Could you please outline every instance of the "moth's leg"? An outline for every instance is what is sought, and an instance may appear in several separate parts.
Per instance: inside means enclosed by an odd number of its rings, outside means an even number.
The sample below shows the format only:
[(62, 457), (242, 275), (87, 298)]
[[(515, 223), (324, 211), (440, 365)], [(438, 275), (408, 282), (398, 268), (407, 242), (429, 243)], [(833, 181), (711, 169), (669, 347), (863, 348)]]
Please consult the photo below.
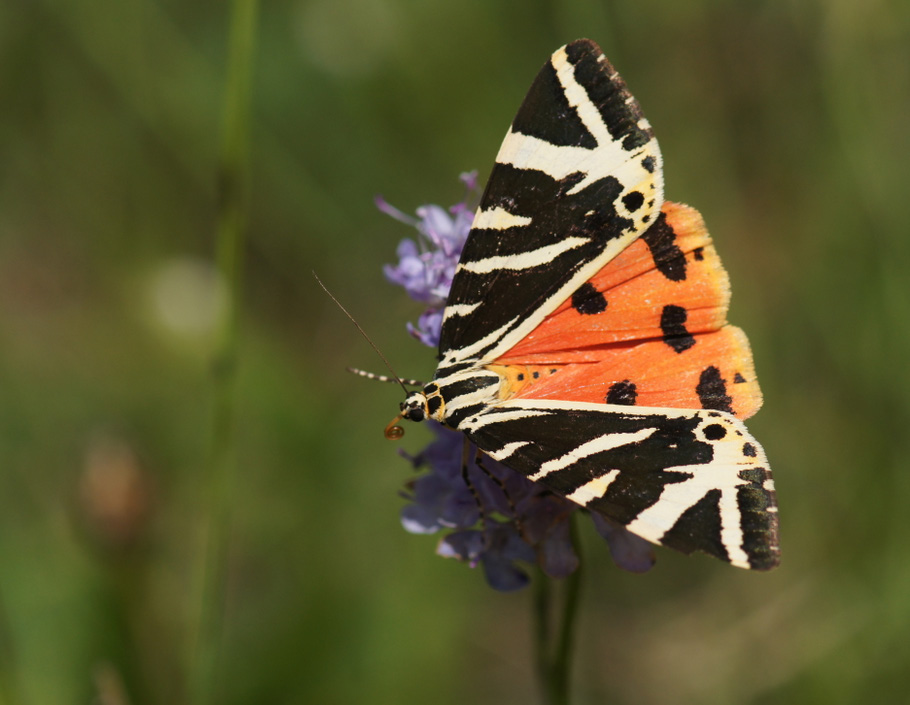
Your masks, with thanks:
[(508, 503), (509, 513), (512, 522), (519, 535), (523, 535), (520, 520), (516, 506), (503, 480), (502, 480), (490, 471), (483, 463), (484, 454), (478, 448), (475, 457), (475, 463), (482, 472), (495, 483), (502, 493)]
[[(470, 446), (470, 442), (465, 438), (463, 443), (462, 462), (461, 469), (463, 481), (470, 491), (476, 503), (480, 516), (482, 533), (485, 537), (487, 533), (487, 516), (479, 493), (477, 488), (471, 480), (469, 474), (469, 467), (471, 455)], [(490, 474), (485, 469), (481, 468), (486, 474)]]
[[(508, 504), (510, 519), (519, 535), (523, 535), (521, 525), (516, 506), (504, 482), (487, 468), (483, 462), (483, 453), (477, 448), (474, 457), (474, 464), (500, 489)], [(486, 535), (488, 526), (488, 515), (477, 487), (471, 480), (469, 474), (469, 468), (471, 455), (469, 442), (466, 438), (463, 445), (462, 462), (462, 478), (469, 489), (477, 505), (480, 515), (482, 532)]]

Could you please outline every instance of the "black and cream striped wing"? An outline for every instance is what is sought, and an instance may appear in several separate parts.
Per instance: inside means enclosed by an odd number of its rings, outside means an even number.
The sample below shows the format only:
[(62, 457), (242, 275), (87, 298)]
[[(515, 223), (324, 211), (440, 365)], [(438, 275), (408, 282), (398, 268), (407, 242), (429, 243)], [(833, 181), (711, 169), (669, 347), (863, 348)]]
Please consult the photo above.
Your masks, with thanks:
[(763, 450), (738, 419), (728, 413), (710, 410), (655, 409), (552, 401), (511, 399), (489, 408), (463, 421), (459, 426), (479, 448), (492, 457), (573, 501), (614, 520), (645, 539), (687, 553), (702, 551), (744, 568), (771, 569), (779, 563), (778, 520), (773, 480)]
[(635, 99), (594, 42), (580, 39), (556, 51), (537, 76), (502, 145), (456, 271), (445, 312), (440, 345), (440, 371), (455, 369), (465, 360), (492, 359), (529, 333), (554, 309), (652, 224), (659, 214), (663, 197), (661, 159), (657, 142)]

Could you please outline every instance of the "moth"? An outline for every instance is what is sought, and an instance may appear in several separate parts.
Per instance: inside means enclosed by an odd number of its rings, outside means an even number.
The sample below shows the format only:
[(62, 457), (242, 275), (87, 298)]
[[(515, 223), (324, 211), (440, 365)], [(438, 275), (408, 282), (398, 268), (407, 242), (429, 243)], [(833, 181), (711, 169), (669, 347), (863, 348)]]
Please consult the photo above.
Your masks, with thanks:
[(386, 434), (396, 437), (397, 422), (433, 419), (464, 434), (480, 451), (588, 509), (603, 514), (644, 539), (686, 553), (702, 551), (742, 568), (768, 570), (779, 563), (778, 516), (774, 485), (764, 450), (741, 422), (759, 409), (761, 398), (748, 341), (741, 330), (726, 323), (729, 282), (700, 214), (688, 206), (663, 201), (662, 156), (650, 125), (622, 79), (594, 42), (582, 38), (557, 50), (536, 77), (501, 146), (457, 268), (444, 313), (436, 372), (432, 381), (406, 397)]

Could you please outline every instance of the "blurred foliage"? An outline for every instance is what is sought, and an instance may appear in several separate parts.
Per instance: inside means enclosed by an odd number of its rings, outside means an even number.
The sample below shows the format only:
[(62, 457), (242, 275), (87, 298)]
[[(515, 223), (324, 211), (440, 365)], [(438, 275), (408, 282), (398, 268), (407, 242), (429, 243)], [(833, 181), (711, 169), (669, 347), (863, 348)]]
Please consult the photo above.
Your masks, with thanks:
[[(431, 376), (433, 356), (405, 335), (403, 323), (420, 312), (380, 275), (406, 229), (372, 207), (376, 192), (403, 209), (459, 200), (458, 172), (487, 169), (535, 72), (557, 46), (583, 35), (598, 41), (638, 97), (662, 142), (669, 198), (695, 204), (705, 216), (735, 284), (731, 319), (749, 332), (766, 398), (765, 408), (749, 425), (773, 459), (783, 516), (783, 566), (770, 575), (750, 575), (708, 559), (659, 553), (658, 566), (644, 577), (617, 572), (598, 540), (589, 535), (576, 676), (578, 703), (854, 703), (902, 701), (910, 683), (910, 471), (900, 438), (910, 422), (910, 219), (903, 200), (910, 180), (910, 5), (902, 0), (616, 1), (273, 0), (263, 3), (254, 86), (252, 209), (247, 252), (227, 594), (219, 703), (481, 703), (534, 701), (528, 621), (530, 594), (494, 595), (476, 571), (433, 557), (434, 539), (405, 535), (398, 523), (398, 490), (411, 471), (380, 432), (397, 409), (398, 391), (346, 376), (345, 364), (382, 369), (371, 350), (311, 278), (314, 269), (359, 319), (403, 376)], [(9, 703), (171, 703), (180, 699), (200, 542), (203, 472), (211, 435), (213, 327), (223, 299), (212, 271), (228, 7), (212, 0), (13, 0), (0, 5), (0, 698)], [(426, 437), (415, 428), (402, 445), (415, 451)]]

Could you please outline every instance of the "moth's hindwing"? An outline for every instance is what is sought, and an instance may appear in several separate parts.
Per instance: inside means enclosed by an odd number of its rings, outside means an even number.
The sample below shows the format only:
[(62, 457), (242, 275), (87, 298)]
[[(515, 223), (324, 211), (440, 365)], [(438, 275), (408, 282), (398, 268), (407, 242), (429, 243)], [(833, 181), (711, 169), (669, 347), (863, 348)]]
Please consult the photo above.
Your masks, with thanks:
[(729, 412), (744, 420), (757, 411), (762, 399), (747, 338), (741, 330), (725, 323), (730, 291), (728, 278), (699, 212), (690, 207), (665, 201), (659, 219), (639, 238), (580, 287), (527, 336), (494, 361), (498, 371), (511, 379), (525, 372), (525, 385), (510, 384), (509, 393), (502, 396), (657, 407), (714, 409)]
[(632, 532), (648, 540), (687, 553), (702, 551), (741, 567), (764, 570), (775, 567), (779, 561), (776, 496), (768, 464), (762, 448), (736, 417), (721, 411), (628, 407), (556, 401), (508, 399), (464, 420), (460, 427), (478, 447), (490, 456), (577, 503), (617, 521)]
[(579, 40), (555, 52), (536, 78), (501, 147), (458, 265), (444, 316), (439, 349), (441, 374), (473, 359), (493, 359), (529, 333), (583, 283), (639, 236), (657, 218), (664, 198), (660, 151), (647, 121), (622, 80), (593, 41)]

